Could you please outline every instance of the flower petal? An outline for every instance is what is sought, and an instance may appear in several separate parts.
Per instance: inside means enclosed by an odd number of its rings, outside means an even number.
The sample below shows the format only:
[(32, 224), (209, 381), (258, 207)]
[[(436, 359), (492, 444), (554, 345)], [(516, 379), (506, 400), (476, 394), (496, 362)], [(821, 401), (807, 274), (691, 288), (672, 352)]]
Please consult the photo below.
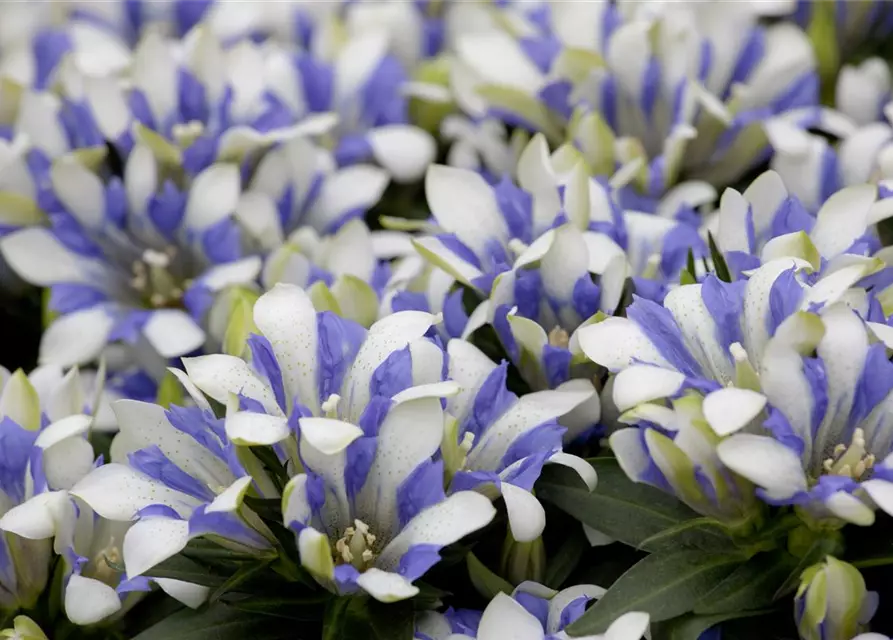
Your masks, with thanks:
[(658, 399), (670, 397), (679, 392), (685, 381), (684, 374), (671, 370), (648, 365), (633, 365), (621, 371), (615, 377), (613, 391), (613, 398), (615, 405), (620, 412), (624, 412), (643, 403)]
[(178, 309), (162, 309), (153, 312), (143, 328), (143, 334), (155, 350), (165, 359), (177, 357), (193, 352), (202, 346), (205, 341), (205, 333), (186, 312)]
[(183, 550), (189, 539), (189, 521), (163, 517), (142, 518), (130, 527), (125, 535), (123, 543), (123, 553), (127, 577), (131, 579), (140, 575)]
[(95, 228), (101, 226), (104, 220), (105, 204), (105, 194), (103, 184), (97, 176), (72, 157), (63, 157), (54, 164), (50, 172), (52, 187), (60, 201), (71, 214), (86, 228)]
[(182, 362), (190, 379), (203, 392), (216, 401), (225, 405), (229, 400), (231, 394), (239, 394), (259, 402), (267, 412), (273, 415), (283, 415), (272, 389), (256, 377), (248, 365), (241, 359), (230, 355), (214, 354), (192, 358), (183, 358)]
[(120, 610), (121, 604), (119, 597), (115, 590), (104, 583), (91, 578), (84, 577), (78, 574), (72, 574), (65, 589), (64, 606), (66, 614), (71, 622), (78, 625), (87, 625), (96, 623)]
[(55, 364), (64, 367), (85, 363), (96, 360), (107, 343), (114, 321), (104, 308), (99, 307), (74, 312), (58, 318), (46, 330), (41, 339), (39, 359), (40, 364)]
[(758, 416), (765, 406), (767, 401), (765, 396), (752, 390), (735, 388), (724, 388), (711, 393), (703, 401), (703, 413), (709, 425), (719, 436), (727, 436), (742, 429)]
[(420, 180), (430, 164), (434, 161), (436, 154), (436, 144), (432, 135), (417, 127), (399, 123), (371, 129), (367, 135), (376, 161), (385, 168), (397, 183), (408, 183)]
[(411, 598), (419, 593), (419, 588), (415, 586), (404, 577), (396, 573), (386, 572), (373, 567), (362, 573), (357, 579), (357, 584), (379, 602), (392, 603)]
[(546, 516), (545, 511), (539, 500), (529, 492), (504, 481), (501, 485), (501, 493), (505, 502), (512, 537), (519, 542), (531, 542), (541, 535), (546, 525)]
[(234, 213), (238, 205), (241, 184), (238, 166), (230, 163), (213, 164), (196, 176), (190, 189), (183, 222), (189, 229), (203, 230), (219, 222), (226, 217)]
[(227, 416), (225, 422), (226, 434), (231, 442), (239, 446), (267, 446), (275, 444), (287, 438), (291, 432), (285, 417), (274, 416), (246, 411), (241, 411)]
[(478, 628), (477, 635), (478, 640), (496, 640), (509, 637), (513, 640), (544, 640), (544, 630), (539, 620), (530, 613), (518, 602), (504, 593), (498, 593), (485, 609)]
[(806, 478), (798, 455), (792, 450), (770, 437), (750, 434), (736, 434), (718, 444), (717, 452), (722, 462), (729, 468), (767, 490), (772, 498), (786, 499), (806, 489)]

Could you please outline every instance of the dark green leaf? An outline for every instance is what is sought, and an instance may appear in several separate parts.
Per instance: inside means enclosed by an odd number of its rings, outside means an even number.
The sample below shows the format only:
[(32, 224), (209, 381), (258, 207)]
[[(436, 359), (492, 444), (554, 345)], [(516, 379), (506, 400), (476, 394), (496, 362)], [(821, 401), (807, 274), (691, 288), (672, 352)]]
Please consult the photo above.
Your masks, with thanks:
[(288, 474), (278, 457), (271, 447), (261, 446), (254, 446), (249, 448), (256, 458), (262, 463), (269, 473), (271, 479), (280, 491), (283, 490), (289, 479)]
[(222, 584), (217, 587), (212, 593), (209, 598), (209, 602), (213, 603), (224, 594), (237, 589), (241, 585), (262, 572), (267, 568), (274, 558), (269, 558), (252, 563), (245, 563), (231, 576)]
[(502, 592), (510, 595), (513, 590), (512, 585), (485, 566), (473, 553), (469, 552), (466, 557), (466, 561), (469, 577), (476, 590), (486, 599), (490, 600), (498, 593)]
[(722, 254), (719, 250), (711, 233), (708, 231), (708, 242), (712, 261), (716, 277), (725, 282), (732, 282), (732, 278), (727, 264)]
[(360, 597), (347, 596), (330, 600), (329, 605), (326, 609), (324, 619), (322, 640), (353, 640), (361, 638), (369, 640), (374, 638), (367, 608), (367, 599)]
[(694, 613), (702, 615), (713, 615), (762, 608), (771, 605), (775, 593), (797, 564), (797, 560), (786, 551), (758, 554), (739, 567), (705, 596), (694, 608)]
[(210, 587), (216, 588), (225, 582), (228, 576), (220, 574), (207, 566), (194, 561), (181, 555), (177, 555), (164, 561), (146, 572), (147, 577), (170, 578)]
[(685, 521), (658, 533), (642, 541), (639, 546), (644, 550), (655, 552), (660, 550), (683, 549), (700, 549), (706, 551), (731, 551), (735, 549), (735, 544), (724, 525), (715, 519), (703, 517)]
[(690, 271), (683, 269), (680, 274), (680, 278), (679, 281), (680, 285), (697, 284), (697, 281)]
[(692, 249), (690, 248), (687, 254), (685, 270), (693, 277), (696, 272), (696, 268), (694, 254)]
[(329, 593), (304, 598), (294, 597), (260, 597), (256, 595), (228, 594), (223, 598), (227, 606), (242, 611), (287, 619), (304, 621), (321, 619), (323, 608), (332, 597)]
[(269, 617), (248, 614), (221, 604), (217, 604), (198, 611), (184, 609), (174, 614), (136, 636), (133, 640), (243, 640), (247, 638), (254, 640), (276, 640), (288, 638), (294, 640), (309, 640), (309, 636), (296, 636), (293, 626), (289, 623), (279, 624)]
[(409, 600), (390, 604), (386, 604), (370, 599), (367, 606), (369, 613), (369, 617), (376, 640), (414, 640), (414, 616), (413, 605)]
[(597, 471), (599, 481), (595, 491), (590, 492), (578, 477), (564, 469), (545, 468), (542, 478), (536, 485), (538, 497), (556, 506), (578, 520), (630, 546), (638, 547), (647, 539), (661, 532), (698, 517), (696, 513), (670, 495), (647, 485), (630, 481), (613, 458), (598, 458), (589, 460)]
[(544, 584), (553, 589), (559, 589), (577, 567), (582, 556), (590, 548), (582, 527), (576, 526), (567, 532), (565, 541), (553, 556), (548, 559), (544, 580)]
[(614, 619), (629, 611), (643, 611), (649, 613), (652, 623), (670, 619), (688, 612), (710, 591), (730, 574), (743, 561), (739, 554), (707, 554), (696, 551), (677, 551), (649, 555), (626, 572), (613, 584), (601, 599), (567, 630), (570, 635), (581, 635), (603, 633)]
[(687, 614), (683, 616), (652, 625), (652, 640), (698, 640), (702, 633), (723, 622), (735, 619), (764, 615), (772, 611), (770, 609), (751, 611), (732, 611), (720, 614), (706, 615)]

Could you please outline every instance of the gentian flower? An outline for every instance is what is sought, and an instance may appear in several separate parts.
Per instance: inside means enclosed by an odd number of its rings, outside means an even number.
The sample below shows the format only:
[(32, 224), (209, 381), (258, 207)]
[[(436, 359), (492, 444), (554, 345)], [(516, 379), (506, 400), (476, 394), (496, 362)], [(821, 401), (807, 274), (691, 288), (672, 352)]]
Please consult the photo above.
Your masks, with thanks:
[[(416, 640), (497, 640), (508, 636), (536, 640), (566, 640), (570, 637), (564, 630), (584, 613), (588, 604), (605, 594), (605, 589), (594, 585), (578, 585), (557, 592), (534, 582), (524, 582), (517, 587), (511, 596), (501, 593), (497, 594), (482, 613), (466, 610), (449, 610), (446, 614), (424, 613), (416, 622)], [(578, 636), (587, 640), (639, 640), (648, 632), (649, 614), (638, 612), (629, 612), (621, 616), (611, 624), (605, 634)]]
[(164, 178), (165, 172), (148, 147), (139, 144), (127, 160), (124, 179), (103, 180), (72, 158), (63, 158), (53, 166), (51, 179), (60, 207), (52, 214), (52, 228), (32, 227), (11, 234), (0, 240), (0, 250), (13, 269), (26, 281), (51, 288), (50, 307), (60, 315), (42, 336), (40, 362), (64, 366), (95, 360), (108, 344), (119, 341), (141, 347), (149, 373), (161, 378), (164, 360), (200, 349), (208, 337), (202, 325), (216, 293), (231, 285), (252, 283), (261, 269), (259, 257), (242, 258), (241, 232), (233, 217), (239, 203), (240, 179), (236, 165), (215, 163), (181, 187)]
[[(111, 462), (97, 468), (71, 488), (69, 493), (119, 530), (114, 540), (107, 542), (122, 559), (126, 572), (123, 578), (127, 586), (145, 587), (144, 573), (182, 550), (191, 539), (205, 535), (220, 539), (229, 548), (260, 557), (267, 556), (274, 551), (275, 537), (257, 516), (242, 501), (247, 493), (267, 499), (276, 499), (279, 493), (265, 472), (258, 471), (256, 459), (240, 452), (224, 428), (224, 420), (216, 418), (207, 400), (180, 370), (171, 370), (184, 385), (194, 405), (187, 408), (172, 405), (169, 410), (154, 404), (131, 400), (120, 400), (112, 405), (120, 430), (111, 447)], [(190, 597), (196, 606), (201, 603), (201, 593), (186, 592), (183, 599)], [(170, 585), (161, 583), (167, 591)]]
[(440, 397), (458, 392), (456, 384), (443, 382), (446, 361), (438, 343), (424, 336), (437, 318), (417, 311), (400, 312), (378, 321), (368, 330), (329, 311), (317, 313), (307, 293), (295, 286), (280, 284), (260, 297), (254, 307), (254, 322), (260, 334), (249, 339), (253, 365), (233, 356), (213, 355), (183, 360), (191, 382), (220, 403), (241, 395), (240, 410), (228, 416), (225, 425), (229, 439), (241, 445), (279, 445), (287, 467), (295, 473), (282, 496), (285, 524), (295, 530), (302, 564), (324, 587), (342, 595), (364, 590), (383, 602), (412, 597), (419, 590), (411, 584), (438, 560), (437, 550), (488, 524), (495, 512), (488, 499), (474, 491), (458, 492), (447, 498), (443, 492), (443, 465), (433, 459), (442, 439), (445, 420)]
[(773, 411), (762, 432), (735, 433), (718, 445), (718, 455), (725, 465), (760, 486), (763, 498), (771, 503), (796, 505), (804, 518), (821, 522), (849, 522), (869, 526), (874, 520), (875, 505), (890, 513), (893, 507), (889, 499), (890, 458), (893, 439), (889, 419), (891, 389), (886, 345), (877, 338), (886, 335), (886, 325), (865, 322), (857, 312), (841, 301), (824, 309), (819, 317), (796, 313), (784, 321), (763, 352), (759, 375), (763, 392)]
[(742, 277), (743, 273), (771, 260), (782, 257), (795, 257), (808, 261), (817, 269), (832, 269), (859, 256), (872, 256), (880, 247), (880, 242), (874, 229), (875, 224), (893, 215), (893, 209), (884, 199), (878, 200), (883, 191), (870, 185), (862, 185), (845, 188), (827, 198), (814, 216), (808, 212), (798, 197), (790, 193), (782, 176), (772, 170), (759, 176), (743, 193), (727, 187), (722, 196), (718, 212), (705, 227), (711, 231), (734, 277)]
[(704, 398), (698, 394), (690, 393), (670, 401), (670, 407), (660, 403), (643, 403), (621, 415), (619, 421), (633, 427), (621, 428), (610, 434), (609, 443), (621, 467), (632, 480), (653, 486), (676, 496), (697, 512), (747, 532), (760, 523), (761, 509), (752, 483), (728, 470), (720, 460), (715, 447), (722, 439), (707, 420), (707, 415), (716, 422), (715, 415), (725, 411), (744, 409), (758, 415), (767, 402), (760, 394), (749, 390), (729, 388), (717, 391)]
[[(77, 624), (92, 624), (113, 615), (119, 615), (139, 600), (138, 591), (148, 591), (149, 584), (129, 584), (104, 559), (120, 560), (120, 544), (128, 524), (114, 524), (96, 517), (85, 503), (76, 504), (68, 491), (94, 468), (94, 452), (86, 436), (94, 420), (81, 412), (97, 405), (101, 392), (101, 379), (91, 401), (85, 401), (83, 385), (77, 369), (72, 369), (63, 377), (52, 367), (44, 367), (32, 373), (29, 380), (19, 371), (6, 381), (0, 403), (5, 408), (0, 430), (4, 430), (6, 460), (2, 493), (4, 504), (0, 521), (3, 544), (1, 555), (6, 558), (1, 590), (3, 608), (31, 608), (44, 588), (54, 549), (62, 558), (63, 607), (70, 620)], [(196, 607), (207, 593), (207, 589), (173, 580), (157, 584)]]
[(458, 54), (475, 78), (466, 84), (484, 94), (491, 111), (531, 131), (541, 131), (558, 143), (566, 131), (582, 149), (595, 175), (609, 177), (621, 166), (629, 166), (635, 177), (629, 197), (654, 203), (682, 177), (702, 179), (717, 185), (728, 183), (765, 158), (769, 151), (762, 129), (765, 122), (792, 109), (817, 105), (818, 87), (814, 55), (805, 34), (791, 23), (761, 27), (753, 10), (739, 7), (731, 20), (725, 7), (721, 19), (711, 9), (692, 3), (652, 3), (623, 15), (614, 5), (591, 3), (578, 6), (557, 6), (546, 12), (550, 30), (524, 29), (518, 40), (498, 30), (464, 36), (457, 45)]
[[(617, 374), (613, 383), (613, 398), (619, 411), (624, 412), (643, 402), (674, 396), (688, 388), (708, 393), (733, 385), (741, 390), (767, 391), (758, 381), (769, 340), (789, 316), (801, 317), (800, 312), (828, 309), (836, 302), (859, 294), (852, 286), (879, 268), (877, 261), (856, 261), (824, 275), (811, 285), (803, 274), (812, 268), (808, 262), (793, 258), (778, 258), (761, 266), (744, 282), (725, 283), (711, 273), (702, 283), (680, 286), (669, 293), (662, 304), (638, 298), (626, 309), (626, 317), (609, 317), (579, 330), (579, 346), (588, 358)], [(755, 398), (741, 396), (739, 409), (720, 412), (708, 421), (718, 433), (730, 433), (748, 424), (754, 415)], [(861, 300), (868, 309), (864, 291)], [(725, 402), (733, 401), (730, 393)]]
[(454, 339), (448, 343), (449, 377), (460, 385), (461, 392), (447, 401), (446, 411), (456, 420), (450, 421), (443, 438), (442, 455), (449, 482), (448, 492), (475, 488), (486, 495), (501, 495), (505, 500), (512, 537), (518, 542), (530, 542), (541, 534), (546, 523), (544, 510), (531, 492), (544, 464), (562, 464), (575, 470), (590, 488), (594, 489), (596, 482), (594, 470), (584, 460), (562, 452), (562, 439), (567, 429), (557, 423), (559, 418), (573, 412), (579, 414), (578, 422), (588, 425), (598, 421), (598, 397), (591, 383), (583, 380), (569, 381), (557, 389), (532, 393), (518, 397), (506, 389), (507, 361), (497, 365), (469, 342)]
[(849, 640), (856, 637), (865, 638), (857, 633), (865, 630), (878, 605), (878, 593), (867, 591), (864, 579), (856, 567), (828, 555), (825, 560), (806, 569), (802, 574), (795, 600), (795, 615), (799, 635), (802, 640)]
[(14, 618), (13, 623), (13, 627), (0, 631), (0, 637), (7, 638), (11, 640), (49, 640), (38, 625), (25, 615), (19, 615)]

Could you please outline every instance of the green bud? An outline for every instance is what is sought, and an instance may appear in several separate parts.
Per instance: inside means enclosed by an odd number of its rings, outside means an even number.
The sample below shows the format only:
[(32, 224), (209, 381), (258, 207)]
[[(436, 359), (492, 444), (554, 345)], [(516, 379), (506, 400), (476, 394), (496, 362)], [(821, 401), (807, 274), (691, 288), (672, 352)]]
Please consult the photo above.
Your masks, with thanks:
[(856, 568), (831, 556), (827, 556), (824, 562), (811, 566), (803, 572), (796, 596), (795, 609), (799, 633), (802, 640), (849, 640), (859, 634), (873, 614), (864, 579)]
[(519, 542), (515, 540), (509, 531), (506, 536), (502, 554), (501, 573), (511, 583), (517, 585), (527, 581), (531, 581), (541, 583), (544, 579), (546, 559), (545, 549), (541, 536), (530, 542)]
[(0, 638), (8, 638), (12, 640), (49, 640), (46, 635), (35, 622), (26, 616), (21, 615), (16, 617), (13, 622), (13, 627), (0, 631)]
[[(423, 129), (435, 135), (439, 132), (442, 120), (455, 111), (456, 106), (452, 99), (447, 101), (431, 100), (418, 96), (412, 96), (409, 101), (409, 113), (411, 121)], [(450, 79), (450, 61), (443, 57), (438, 57), (421, 64), (414, 75), (413, 81), (439, 87), (449, 90)]]

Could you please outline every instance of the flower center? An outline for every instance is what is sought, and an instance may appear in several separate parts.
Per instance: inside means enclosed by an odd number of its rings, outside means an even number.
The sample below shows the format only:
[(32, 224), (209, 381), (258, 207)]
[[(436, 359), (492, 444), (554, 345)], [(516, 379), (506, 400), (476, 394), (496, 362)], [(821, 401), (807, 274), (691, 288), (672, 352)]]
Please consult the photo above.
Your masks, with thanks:
[(151, 249), (146, 249), (139, 260), (133, 262), (131, 284), (148, 306), (155, 308), (162, 308), (179, 307), (184, 292), (182, 284), (178, 282), (170, 272), (171, 261), (176, 255), (175, 247), (169, 247), (164, 253)]
[(849, 447), (845, 444), (838, 444), (834, 449), (831, 456), (824, 460), (822, 465), (824, 474), (848, 477), (858, 481), (864, 479), (870, 474), (875, 462), (875, 455), (866, 452), (865, 446), (864, 431), (856, 427)]
[(115, 566), (120, 566), (122, 562), (122, 554), (113, 537), (107, 546), (99, 551), (94, 557), (91, 562), (90, 572), (93, 578), (113, 587), (117, 586), (119, 580), (120, 572)]
[(555, 326), (548, 335), (549, 346), (565, 349), (567, 349), (569, 345), (570, 336), (567, 331), (559, 326)]
[(334, 557), (336, 564), (349, 564), (353, 566), (359, 571), (364, 571), (371, 566), (376, 557), (373, 548), (376, 538), (365, 523), (357, 519), (352, 526), (346, 528), (343, 535), (335, 544)]

